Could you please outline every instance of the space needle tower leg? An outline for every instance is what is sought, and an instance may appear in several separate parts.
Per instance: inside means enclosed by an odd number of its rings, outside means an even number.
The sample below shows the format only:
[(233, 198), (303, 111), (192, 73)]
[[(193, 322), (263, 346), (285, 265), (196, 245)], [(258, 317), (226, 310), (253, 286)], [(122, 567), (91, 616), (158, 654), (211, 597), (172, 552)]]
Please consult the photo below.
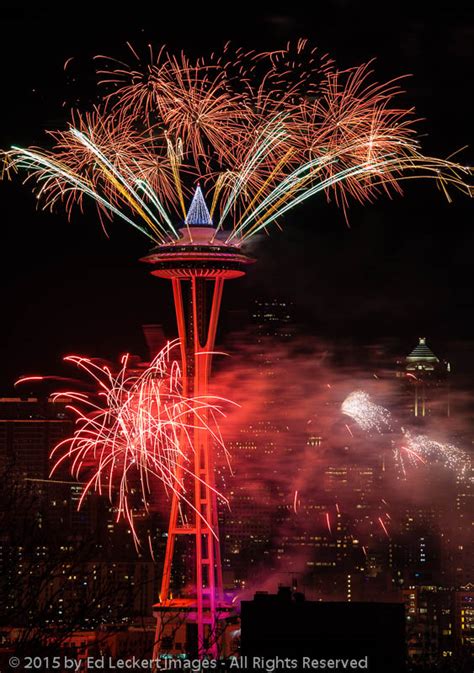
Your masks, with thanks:
[[(220, 614), (231, 613), (231, 606), (225, 605), (218, 528), (218, 504), (215, 486), (215, 466), (214, 445), (207, 429), (207, 410), (201, 409), (199, 400), (208, 395), (210, 373), (224, 283), (225, 279), (240, 277), (244, 274), (243, 266), (253, 261), (242, 253), (239, 247), (218, 240), (201, 191), (198, 186), (190, 207), (185, 226), (180, 229), (181, 238), (172, 244), (159, 246), (142, 260), (155, 265), (152, 274), (172, 281), (174, 302), (181, 350), (183, 385), (183, 394), (194, 399), (202, 422), (195, 423), (193, 434), (193, 456), (182, 457), (189, 469), (189, 460), (193, 461), (193, 472), (185, 497), (193, 503), (193, 509), (188, 512), (189, 516), (183, 516), (179, 492), (173, 492), (159, 604), (155, 606), (159, 614), (161, 609), (172, 609), (174, 602), (178, 607), (178, 600), (171, 597), (172, 564), (178, 536), (186, 536), (193, 548), (195, 593), (191, 608), (187, 613), (186, 621), (196, 624), (198, 655), (218, 657), (218, 621)], [(157, 618), (157, 628), (154, 650), (154, 659), (160, 655), (161, 620)], [(184, 477), (184, 462), (176, 466), (178, 482)]]

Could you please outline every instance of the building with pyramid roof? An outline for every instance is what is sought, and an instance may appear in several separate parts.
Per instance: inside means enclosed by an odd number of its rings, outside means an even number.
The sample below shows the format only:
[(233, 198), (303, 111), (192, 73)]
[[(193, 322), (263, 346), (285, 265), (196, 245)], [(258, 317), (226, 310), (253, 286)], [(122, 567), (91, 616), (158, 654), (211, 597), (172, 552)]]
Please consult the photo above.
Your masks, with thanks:
[(450, 363), (439, 358), (431, 349), (427, 343), (426, 337), (419, 337), (418, 343), (404, 359), (398, 362), (399, 368), (396, 376), (403, 378), (409, 392), (408, 399), (408, 407), (411, 415), (421, 419), (429, 415), (450, 415), (449, 375), (451, 371)]
[(416, 370), (433, 371), (440, 362), (439, 359), (427, 345), (425, 337), (420, 337), (419, 342), (406, 358), (406, 371)]

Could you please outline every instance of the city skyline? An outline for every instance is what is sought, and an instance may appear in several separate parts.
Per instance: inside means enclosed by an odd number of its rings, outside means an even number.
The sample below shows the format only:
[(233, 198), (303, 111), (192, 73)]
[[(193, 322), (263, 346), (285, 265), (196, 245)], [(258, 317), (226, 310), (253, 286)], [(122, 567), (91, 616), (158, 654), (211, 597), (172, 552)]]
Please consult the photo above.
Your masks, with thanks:
[[(328, 356), (324, 349), (300, 351), (302, 343), (288, 305), (276, 300), (267, 303), (257, 302), (252, 306), (253, 324), (245, 339), (240, 331), (228, 345), (234, 360), (239, 349), (243, 350), (232, 366), (218, 367), (217, 383), (221, 390), (239, 388), (238, 402), (252, 397), (253, 404), (224, 428), (236, 478), (219, 468), (217, 486), (227, 488), (232, 509), (222, 508), (220, 523), (225, 587), (246, 602), (258, 591), (275, 592), (280, 584), (294, 584), (309, 600), (398, 601), (404, 596), (412, 625), (410, 651), (413, 656), (427, 657), (428, 647), (421, 637), (424, 613), (429, 610), (430, 654), (435, 660), (440, 648), (454, 648), (453, 633), (459, 634), (462, 610), (472, 598), (473, 567), (469, 541), (472, 489), (441, 468), (423, 465), (412, 467), (405, 478), (393, 461), (390, 434), (364, 430), (341, 414), (340, 406), (347, 392), (363, 387), (415, 432), (435, 433), (447, 411), (435, 386), (424, 419), (416, 418), (413, 389), (407, 389), (397, 374), (413, 364), (409, 350), (402, 362), (389, 358), (387, 353), (372, 353), (372, 358), (384, 365), (379, 369), (355, 370), (345, 351)], [(42, 544), (50, 545), (48, 520), (61, 522), (62, 536), (72, 529), (86, 541), (92, 534), (99, 544), (95, 564), (77, 572), (77, 583), (68, 590), (81, 591), (81, 578), (112, 573), (123, 582), (110, 610), (91, 613), (92, 620), (117, 619), (126, 612), (125, 623), (133, 624), (133, 606), (137, 600), (149, 616), (150, 606), (146, 602), (158, 587), (163, 549), (160, 531), (166, 531), (166, 513), (160, 507), (138, 523), (153, 533), (158, 563), (155, 570), (146, 547), (137, 558), (125, 524), (113, 522), (114, 513), (104, 497), (90, 496), (79, 514), (74, 510), (80, 491), (77, 486), (39, 481), (46, 536)], [(38, 421), (29, 421), (31, 429), (24, 453), (16, 453), (16, 467), (11, 476), (26, 472), (48, 478), (47, 454), (59, 435), (44, 435), (42, 457), (38, 465), (38, 439), (33, 439), (36, 425), (47, 425), (43, 411)], [(281, 374), (309, 382), (318, 370), (319, 379), (310, 396), (297, 411), (298, 392), (275, 401)], [(267, 383), (237, 385), (246, 380), (246, 366)], [(436, 618), (447, 621), (442, 641), (436, 634)], [(454, 406), (449, 428), (457, 434), (459, 417)], [(30, 419), (35, 402), (17, 402)], [(174, 570), (174, 581), (179, 584), (185, 556)], [(61, 504), (68, 488), (73, 496), (66, 508)], [(17, 434), (12, 446), (20, 446), (28, 436)], [(9, 427), (22, 424), (15, 410)], [(1, 403), (2, 419), (9, 403)], [(307, 409), (314, 407), (315, 413), (308, 420)], [(274, 345), (265, 357), (265, 343)], [(382, 516), (388, 532), (377, 521)], [(129, 577), (136, 588), (130, 593)], [(464, 433), (460, 443), (471, 438)]]
[[(472, 78), (474, 14), (466, 3), (396, 12), (390, 20), (347, 0), (331, 0), (323, 10), (240, 12), (231, 25), (224, 15), (191, 9), (179, 22), (177, 8), (128, 19), (99, 10), (73, 22), (49, 9), (2, 8), (5, 85), (13, 105), (5, 106), (0, 145), (4, 162), (0, 187), (5, 231), (0, 279), (4, 292), (0, 382), (0, 468), (4, 482), (1, 507), (0, 568), (5, 615), (0, 626), (0, 659), (37, 648), (58, 652), (134, 654), (181, 660), (292, 653), (301, 638), (302, 653), (333, 656), (332, 647), (363, 659), (367, 647), (376, 673), (384, 656), (381, 625), (386, 619), (386, 650), (409, 671), (468, 670), (474, 647), (474, 558), (472, 554), (474, 483), (474, 349), (472, 275), (472, 130), (468, 112)], [(76, 363), (94, 378), (92, 384), (72, 378), (62, 361)], [(44, 131), (50, 128), (57, 144), (49, 150)], [(24, 48), (15, 51), (20, 27)], [(97, 86), (95, 71), (110, 83)]]

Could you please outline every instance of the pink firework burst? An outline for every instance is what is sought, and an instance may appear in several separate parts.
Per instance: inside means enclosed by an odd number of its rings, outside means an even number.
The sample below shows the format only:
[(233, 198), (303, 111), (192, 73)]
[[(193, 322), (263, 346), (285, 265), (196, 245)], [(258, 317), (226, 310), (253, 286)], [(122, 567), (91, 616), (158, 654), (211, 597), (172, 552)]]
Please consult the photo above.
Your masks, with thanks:
[[(179, 348), (179, 341), (174, 341), (167, 344), (146, 367), (134, 367), (128, 355), (124, 356), (117, 371), (82, 356), (69, 356), (64, 358), (85, 373), (98, 390), (93, 393), (63, 391), (53, 394), (53, 400), (67, 396), (70, 401), (68, 407), (75, 417), (76, 429), (72, 436), (59, 443), (52, 451), (52, 474), (67, 463), (72, 476), (84, 484), (78, 508), (92, 491), (107, 495), (116, 512), (116, 520), (126, 519), (138, 547), (139, 541), (134, 520), (137, 512), (149, 512), (150, 496), (161, 489), (164, 498), (173, 492), (190, 507), (195, 509), (186, 492), (186, 475), (194, 476), (193, 437), (196, 430), (204, 430), (226, 451), (216, 419), (223, 414), (224, 399), (216, 397), (190, 397), (183, 395), (180, 368), (173, 356), (174, 349)], [(221, 494), (216, 492), (223, 501), (228, 502)]]

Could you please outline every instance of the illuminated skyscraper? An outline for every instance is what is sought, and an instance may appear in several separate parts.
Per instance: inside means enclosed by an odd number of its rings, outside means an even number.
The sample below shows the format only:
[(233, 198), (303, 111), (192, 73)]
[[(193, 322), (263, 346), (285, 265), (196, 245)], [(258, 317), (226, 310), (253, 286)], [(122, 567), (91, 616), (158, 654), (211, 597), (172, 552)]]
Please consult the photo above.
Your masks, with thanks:
[(49, 453), (54, 446), (71, 432), (72, 424), (71, 418), (67, 415), (63, 404), (32, 398), (0, 398), (0, 468), (12, 470), (23, 477), (39, 479), (47, 479), (50, 470), (49, 461)]
[(427, 345), (425, 337), (420, 337), (417, 345), (404, 360), (398, 362), (397, 376), (404, 379), (410, 393), (409, 410), (412, 415), (418, 418), (423, 418), (431, 414), (450, 416), (450, 403), (449, 378), (451, 367), (449, 362), (440, 360)]

